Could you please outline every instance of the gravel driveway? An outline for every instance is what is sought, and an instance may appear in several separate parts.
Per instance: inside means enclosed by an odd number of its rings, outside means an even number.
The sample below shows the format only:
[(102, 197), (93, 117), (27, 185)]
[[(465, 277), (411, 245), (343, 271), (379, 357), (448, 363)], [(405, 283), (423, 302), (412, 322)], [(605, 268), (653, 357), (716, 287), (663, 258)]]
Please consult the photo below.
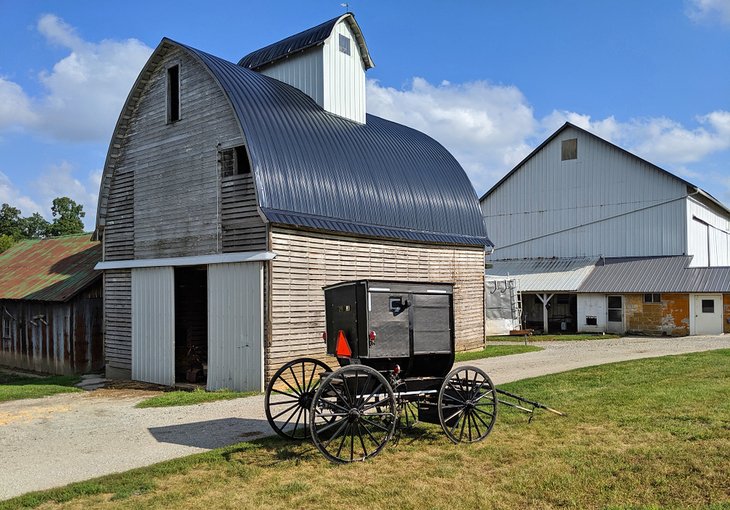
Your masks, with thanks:
[[(135, 404), (150, 395), (139, 391), (102, 389), (81, 394), (63, 394), (45, 398), (0, 403), (0, 465), (4, 471), (0, 479), (0, 500), (36, 490), (45, 489), (191, 454), (272, 434), (263, 413), (263, 396), (182, 407), (142, 409), (133, 408)], [(543, 351), (468, 362), (482, 368), (491, 376), (496, 384), (588, 366), (627, 360), (725, 348), (730, 348), (730, 335), (715, 337), (692, 337), (668, 339), (645, 338), (541, 343)]]

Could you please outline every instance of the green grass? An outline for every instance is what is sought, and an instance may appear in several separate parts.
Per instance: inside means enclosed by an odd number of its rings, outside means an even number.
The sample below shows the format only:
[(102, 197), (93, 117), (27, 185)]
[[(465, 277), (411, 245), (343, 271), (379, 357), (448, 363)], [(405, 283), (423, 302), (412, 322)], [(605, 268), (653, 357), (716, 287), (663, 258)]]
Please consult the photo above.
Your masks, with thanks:
[(529, 424), (523, 414), (501, 406), (495, 428), (485, 442), (451, 445), (438, 426), (421, 424), (368, 462), (342, 466), (330, 465), (309, 442), (299, 443), (267, 438), (43, 492), (33, 493), (0, 504), (1, 510), (41, 507), (45, 509), (146, 509), (179, 508), (207, 510), (212, 508), (331, 509), (470, 509), (559, 508), (582, 509), (730, 509), (730, 350), (649, 359), (587, 368), (503, 385), (504, 389), (535, 399), (569, 414), (563, 418), (541, 411)]
[(164, 407), (181, 406), (192, 405), (222, 400), (227, 400), (245, 397), (255, 395), (257, 392), (237, 392), (225, 389), (211, 392), (206, 391), (202, 389), (197, 389), (193, 391), (172, 391), (144, 400), (135, 406), (139, 408)]
[[(528, 342), (564, 341), (604, 340), (621, 338), (621, 335), (604, 334), (606, 335), (596, 334), (562, 334), (549, 335), (534, 335), (528, 337)], [(524, 343), (526, 337), (522, 336), (514, 336), (506, 335), (504, 336), (487, 336), (485, 341), (518, 342)]]
[(23, 375), (5, 371), (0, 371), (0, 402), (23, 399), (43, 397), (61, 393), (78, 392), (84, 391), (73, 386), (82, 379), (77, 376), (50, 376), (40, 377), (28, 375)]
[(544, 350), (540, 347), (531, 345), (489, 345), (482, 350), (456, 353), (455, 358), (456, 362), (476, 360), (478, 359), (518, 354)]

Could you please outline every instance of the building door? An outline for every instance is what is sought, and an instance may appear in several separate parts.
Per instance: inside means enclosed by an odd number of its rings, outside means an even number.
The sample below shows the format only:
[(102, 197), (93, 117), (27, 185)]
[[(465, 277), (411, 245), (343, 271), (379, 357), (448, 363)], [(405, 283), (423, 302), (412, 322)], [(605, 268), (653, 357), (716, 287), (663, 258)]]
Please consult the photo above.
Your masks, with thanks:
[(694, 330), (693, 334), (700, 335), (710, 335), (721, 334), (723, 331), (722, 316), (723, 318), (722, 303), (722, 295), (711, 295), (701, 294), (694, 296)]
[(172, 267), (132, 268), (132, 379), (135, 380), (171, 386), (175, 384), (175, 342), (174, 271)]
[(623, 300), (623, 296), (619, 295), (607, 296), (607, 323), (606, 330), (608, 333), (623, 334), (625, 330), (624, 327)]
[(219, 264), (208, 265), (208, 390), (214, 390), (225, 388), (240, 391), (263, 391), (263, 264), (259, 262), (245, 262), (241, 263)]

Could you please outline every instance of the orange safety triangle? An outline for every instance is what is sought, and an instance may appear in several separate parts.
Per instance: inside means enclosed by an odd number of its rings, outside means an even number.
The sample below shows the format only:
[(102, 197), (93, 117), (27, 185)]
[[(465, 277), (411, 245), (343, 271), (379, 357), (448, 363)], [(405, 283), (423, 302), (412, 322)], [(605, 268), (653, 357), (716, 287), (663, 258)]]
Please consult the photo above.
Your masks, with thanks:
[(336, 346), (336, 356), (341, 357), (348, 357), (348, 358), (352, 356), (352, 352), (348, 342), (342, 330), (339, 330)]

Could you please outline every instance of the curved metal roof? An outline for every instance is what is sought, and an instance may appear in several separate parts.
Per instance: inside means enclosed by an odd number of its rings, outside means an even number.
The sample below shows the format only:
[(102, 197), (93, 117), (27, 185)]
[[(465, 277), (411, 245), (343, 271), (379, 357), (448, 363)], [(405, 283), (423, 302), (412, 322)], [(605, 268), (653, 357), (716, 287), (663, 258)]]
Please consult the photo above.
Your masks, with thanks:
[(179, 45), (198, 57), (209, 70), (227, 95), (240, 123), (251, 161), (259, 206), (269, 221), (309, 228), (409, 240), (481, 246), (492, 245), (487, 236), (476, 193), (464, 170), (443, 146), (419, 131), (370, 115), (366, 124), (360, 124), (326, 112), (308, 96), (292, 86), (190, 47)]
[(255, 51), (245, 56), (238, 62), (240, 66), (256, 70), (296, 53), (307, 49), (322, 43), (330, 36), (335, 25), (341, 20), (345, 19), (349, 25), (359, 46), (365, 69), (373, 68), (374, 64), (366, 47), (362, 33), (352, 13), (347, 13), (316, 26)]

